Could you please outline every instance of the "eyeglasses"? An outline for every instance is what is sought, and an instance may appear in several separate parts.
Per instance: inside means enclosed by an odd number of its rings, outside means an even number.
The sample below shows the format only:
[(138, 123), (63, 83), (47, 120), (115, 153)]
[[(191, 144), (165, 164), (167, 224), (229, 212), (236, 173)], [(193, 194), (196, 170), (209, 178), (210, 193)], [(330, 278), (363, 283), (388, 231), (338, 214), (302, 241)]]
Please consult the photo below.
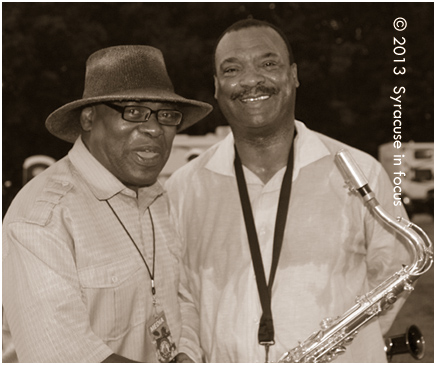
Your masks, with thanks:
[(172, 126), (176, 126), (180, 124), (182, 120), (183, 116), (182, 112), (175, 110), (167, 109), (153, 110), (148, 107), (136, 105), (132, 105), (122, 106), (114, 104), (108, 103), (102, 103), (105, 105), (117, 111), (122, 114), (122, 118), (127, 121), (137, 123), (147, 122), (152, 114), (156, 114), (157, 121), (163, 125)]

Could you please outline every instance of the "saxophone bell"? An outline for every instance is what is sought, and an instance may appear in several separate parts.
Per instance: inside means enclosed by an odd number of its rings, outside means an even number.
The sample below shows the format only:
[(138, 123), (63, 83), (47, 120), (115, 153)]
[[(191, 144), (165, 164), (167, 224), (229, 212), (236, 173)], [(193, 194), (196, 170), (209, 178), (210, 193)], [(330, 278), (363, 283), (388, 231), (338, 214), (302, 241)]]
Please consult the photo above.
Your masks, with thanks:
[(412, 325), (406, 329), (406, 333), (387, 338), (385, 338), (385, 351), (388, 358), (389, 362), (391, 361), (393, 356), (399, 354), (408, 353), (417, 360), (421, 360), (425, 354), (425, 341), (423, 335), (419, 329), (416, 325)]

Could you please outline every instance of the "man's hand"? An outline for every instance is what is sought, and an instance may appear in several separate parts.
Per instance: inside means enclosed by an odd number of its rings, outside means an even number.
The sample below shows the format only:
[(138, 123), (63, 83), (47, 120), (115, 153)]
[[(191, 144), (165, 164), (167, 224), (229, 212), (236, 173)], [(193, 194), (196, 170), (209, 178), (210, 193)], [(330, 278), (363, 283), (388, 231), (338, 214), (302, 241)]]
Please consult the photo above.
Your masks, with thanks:
[(175, 360), (176, 363), (194, 363), (194, 362), (189, 356), (184, 353), (180, 353), (176, 355)]

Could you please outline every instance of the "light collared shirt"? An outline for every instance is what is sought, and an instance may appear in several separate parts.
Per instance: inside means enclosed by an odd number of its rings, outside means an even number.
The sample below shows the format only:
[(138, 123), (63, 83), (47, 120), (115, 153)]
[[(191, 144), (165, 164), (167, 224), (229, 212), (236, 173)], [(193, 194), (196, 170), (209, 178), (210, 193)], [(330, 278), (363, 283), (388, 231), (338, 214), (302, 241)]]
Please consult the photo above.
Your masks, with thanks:
[(79, 138), (67, 156), (30, 181), (17, 196), (6, 215), (3, 226), (3, 361), (38, 362), (100, 362), (113, 353), (141, 362), (158, 362), (146, 324), (154, 315), (151, 290), (151, 280), (141, 256), (107, 203), (111, 205), (142, 253), (151, 271), (153, 267), (153, 228), (155, 237), (155, 277), (157, 312), (164, 310), (174, 341), (179, 342), (181, 319), (177, 296), (179, 277), (178, 271), (180, 247), (169, 224), (168, 203), (160, 183), (139, 190), (137, 194), (123, 185), (91, 155)]
[[(303, 123), (296, 121), (295, 157), (292, 189), (282, 248), (272, 292), (272, 310), (275, 332), (275, 345), (269, 349), (269, 359), (276, 362), (282, 354), (319, 329), (320, 322), (325, 318), (339, 316), (354, 305), (356, 296), (367, 292), (411, 260), (406, 248), (389, 229), (375, 220), (359, 196), (349, 193), (343, 178), (334, 162), (335, 153), (342, 148), (348, 148), (366, 176), (379, 201), (394, 217), (404, 215), (404, 210), (394, 209), (392, 186), (380, 164), (369, 155), (308, 129)], [(184, 261), (188, 276), (182, 281), (186, 291), (185, 302), (182, 306), (183, 326), (181, 342), (182, 350), (194, 352), (195, 346), (201, 346), (206, 362), (265, 362), (265, 350), (258, 342), (259, 319), (262, 313), (234, 170), (234, 141), (231, 133), (222, 141), (173, 174), (166, 184), (172, 208), (172, 215), (184, 245)], [(249, 194), (267, 280), (271, 265), (274, 229), (279, 195), (285, 167), (279, 171), (265, 184), (253, 173), (244, 167)], [(383, 335), (389, 328), (405, 298), (401, 298), (391, 310), (361, 330), (345, 354), (338, 357), (336, 362), (386, 362)]]

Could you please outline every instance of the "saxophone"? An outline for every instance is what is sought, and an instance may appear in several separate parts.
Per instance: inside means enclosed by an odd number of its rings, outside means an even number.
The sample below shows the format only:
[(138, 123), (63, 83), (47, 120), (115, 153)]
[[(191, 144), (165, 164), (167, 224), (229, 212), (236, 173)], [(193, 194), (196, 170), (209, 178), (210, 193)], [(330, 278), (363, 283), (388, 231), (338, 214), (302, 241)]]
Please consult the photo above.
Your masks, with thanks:
[(414, 223), (400, 217), (396, 219), (391, 216), (382, 208), (371, 190), (365, 177), (347, 150), (340, 150), (336, 155), (336, 162), (350, 190), (354, 193), (359, 193), (362, 197), (364, 202), (376, 217), (402, 235), (408, 242), (411, 247), (414, 259), (411, 265), (407, 266), (403, 265), (402, 269), (387, 279), (371, 291), (357, 298), (356, 304), (341, 316), (334, 318), (325, 318), (320, 325), (321, 329), (313, 333), (304, 341), (294, 348), (284, 353), (278, 362), (292, 363), (303, 362), (331, 362), (338, 356), (346, 351), (346, 346), (350, 344), (357, 334), (359, 329), (388, 308), (396, 301), (398, 295), (404, 291), (409, 292), (413, 290), (412, 283), (431, 268), (433, 261), (433, 253), (432, 242), (424, 231)]

